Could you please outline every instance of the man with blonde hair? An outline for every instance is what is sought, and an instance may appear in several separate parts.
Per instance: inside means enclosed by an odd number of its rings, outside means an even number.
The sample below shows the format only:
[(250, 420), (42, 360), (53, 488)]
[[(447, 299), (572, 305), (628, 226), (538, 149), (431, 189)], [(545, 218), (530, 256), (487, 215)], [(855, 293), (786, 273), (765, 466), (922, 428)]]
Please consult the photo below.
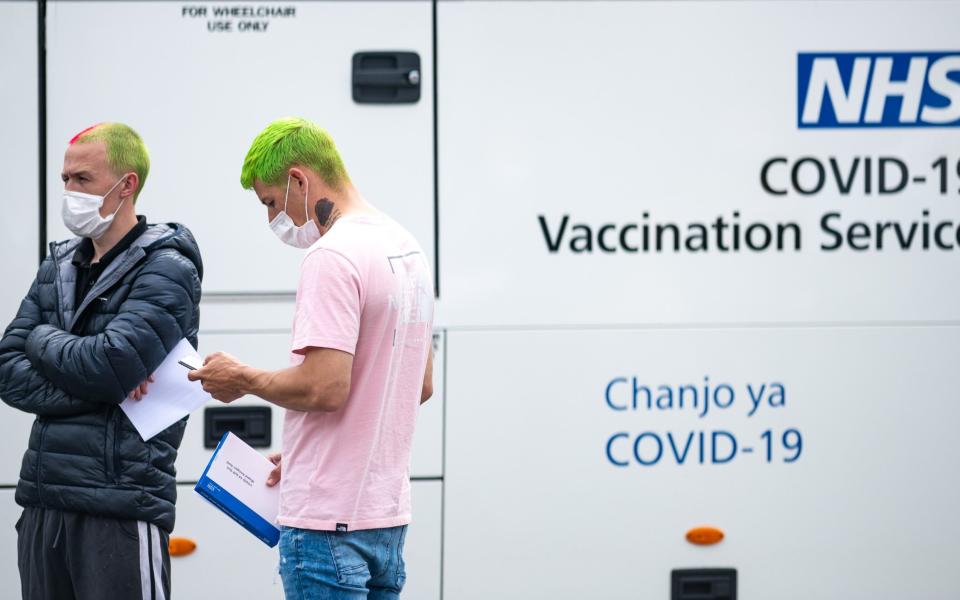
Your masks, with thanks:
[[(217, 399), (228, 402), (250, 393), (285, 408), (280, 499), (280, 570), (287, 600), (392, 600), (399, 596), (406, 577), (402, 554), (407, 525), (411, 519), (409, 470), (411, 443), (419, 405), (431, 396), (433, 284), (426, 257), (416, 240), (402, 227), (369, 204), (351, 182), (330, 135), (305, 119), (287, 118), (270, 123), (253, 141), (240, 172), (242, 186), (254, 190), (266, 210), (271, 229), (283, 242), (307, 250), (302, 262), (294, 316), (291, 368), (273, 372), (248, 367), (222, 352), (208, 356), (202, 369), (190, 373)], [(280, 476), (280, 455), (274, 455), (273, 484)]]
[(152, 373), (181, 339), (188, 338), (196, 347), (202, 270), (199, 250), (190, 231), (176, 223), (149, 225), (133, 208), (149, 172), (149, 156), (142, 140), (132, 128), (118, 123), (103, 123), (82, 131), (70, 141), (64, 157), (62, 219), (77, 238), (53, 244), (18, 312), (0, 340), (0, 398), (10, 406), (36, 415), (14, 498), (24, 509), (18, 524), (18, 563), (24, 600), (166, 599), (170, 592), (168, 537), (173, 527), (176, 486), (174, 464), (186, 423), (183, 419), (145, 443), (118, 405), (128, 396), (140, 399), (147, 393)]

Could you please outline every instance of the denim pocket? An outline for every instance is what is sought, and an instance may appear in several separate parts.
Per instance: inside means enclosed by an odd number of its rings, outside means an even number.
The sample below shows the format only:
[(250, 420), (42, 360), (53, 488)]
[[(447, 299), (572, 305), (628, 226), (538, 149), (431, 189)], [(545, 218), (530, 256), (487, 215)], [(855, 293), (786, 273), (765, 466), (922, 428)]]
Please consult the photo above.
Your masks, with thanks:
[(360, 531), (347, 533), (324, 532), (336, 572), (337, 579), (340, 584), (352, 587), (366, 588), (368, 581), (372, 578), (368, 558), (371, 533), (375, 536), (377, 532)]

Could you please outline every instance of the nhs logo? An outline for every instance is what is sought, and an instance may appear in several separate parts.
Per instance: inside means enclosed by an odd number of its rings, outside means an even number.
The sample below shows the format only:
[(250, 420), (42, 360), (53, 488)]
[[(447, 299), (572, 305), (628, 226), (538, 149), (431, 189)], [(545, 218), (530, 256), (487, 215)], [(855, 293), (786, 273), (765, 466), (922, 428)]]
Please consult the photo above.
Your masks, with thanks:
[(946, 52), (898, 52), (798, 53), (798, 127), (804, 128), (960, 127), (960, 51)]

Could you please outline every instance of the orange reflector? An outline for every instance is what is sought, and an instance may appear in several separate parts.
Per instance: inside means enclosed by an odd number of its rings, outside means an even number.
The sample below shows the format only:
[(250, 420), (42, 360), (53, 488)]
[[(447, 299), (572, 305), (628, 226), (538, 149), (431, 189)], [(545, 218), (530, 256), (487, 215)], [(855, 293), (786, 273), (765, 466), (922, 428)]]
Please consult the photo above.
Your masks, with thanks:
[(698, 527), (690, 530), (686, 533), (686, 538), (690, 543), (698, 545), (712, 545), (718, 543), (724, 539), (724, 533), (720, 529), (712, 527)]
[(191, 554), (196, 548), (196, 544), (194, 541), (187, 538), (179, 537), (171, 537), (169, 540), (169, 551), (171, 556), (183, 556)]

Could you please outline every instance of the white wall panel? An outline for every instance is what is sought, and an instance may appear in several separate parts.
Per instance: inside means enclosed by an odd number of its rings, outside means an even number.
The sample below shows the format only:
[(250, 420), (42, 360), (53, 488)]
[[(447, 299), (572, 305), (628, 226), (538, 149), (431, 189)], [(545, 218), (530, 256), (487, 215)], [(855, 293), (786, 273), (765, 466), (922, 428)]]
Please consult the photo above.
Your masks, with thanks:
[(434, 359), (433, 378), (434, 394), (427, 402), (421, 405), (413, 440), (411, 455), (411, 476), (416, 477), (443, 477), (443, 440), (445, 393), (444, 385), (445, 343), (444, 345), (445, 333), (434, 333)]
[[(205, 264), (205, 291), (294, 291), (301, 252), (281, 244), (268, 229), (265, 210), (253, 194), (240, 188), (239, 177), (243, 159), (252, 140), (270, 120), (290, 115), (307, 117), (329, 130), (338, 144), (353, 181), (368, 200), (407, 227), (431, 254), (433, 245), (431, 10), (429, 2), (291, 2), (296, 17), (270, 19), (265, 32), (236, 31), (242, 19), (232, 18), (234, 30), (226, 34), (208, 31), (214, 10), (238, 6), (232, 3), (118, 2), (54, 1), (48, 3), (49, 187), (48, 204), (52, 214), (59, 214), (62, 156), (68, 140), (82, 128), (101, 121), (125, 121), (141, 133), (151, 153), (151, 171), (137, 208), (153, 221), (177, 221), (186, 224), (197, 236)], [(351, 57), (358, 50), (413, 50), (421, 55), (422, 93), (419, 103), (402, 105), (358, 105), (351, 98)], [(48, 233), (53, 240), (67, 234), (58, 219), (49, 220)]]
[[(448, 333), (448, 390), (444, 596), (449, 600), (490, 599), (667, 598), (671, 568), (738, 567), (741, 598), (852, 600), (907, 597), (946, 600), (956, 597), (955, 580), (950, 577), (953, 541), (960, 533), (960, 481), (954, 473), (960, 450), (952, 441), (960, 413), (960, 375), (955, 366), (960, 327), (665, 329)], [(688, 394), (683, 408), (657, 409), (661, 386), (687, 385), (715, 390), (728, 383), (735, 395), (730, 408), (693, 409)], [(696, 548), (683, 538), (690, 528), (703, 525), (719, 526), (728, 536), (717, 546)], [(642, 391), (638, 408), (632, 409), (633, 378), (654, 390), (654, 407), (648, 410)], [(730, 461), (731, 439), (718, 433), (715, 465), (710, 438), (718, 430), (734, 437), (738, 448)], [(645, 467), (632, 456), (632, 443), (646, 433), (638, 448)], [(762, 401), (754, 416), (747, 384)], [(795, 438), (788, 430), (798, 431), (803, 445), (796, 461)], [(783, 403), (771, 392), (776, 382), (784, 387)], [(608, 440), (623, 432), (612, 444), (613, 464), (607, 457)], [(605, 393), (611, 382), (611, 401), (624, 411), (608, 406)], [(764, 432), (772, 431), (769, 462)], [(701, 456), (700, 432), (707, 440)], [(664, 450), (657, 462), (657, 440)]]
[(440, 600), (442, 532), (442, 481), (416, 481), (411, 484), (413, 520), (408, 529), (404, 551), (404, 559), (406, 564), (407, 580), (401, 597), (405, 600)]
[(242, 295), (232, 296), (204, 296), (201, 303), (200, 314), (201, 338), (208, 333), (238, 333), (242, 332), (259, 333), (290, 333), (295, 305), (295, 295), (291, 293), (273, 296)]
[[(959, 128), (798, 129), (798, 54), (802, 52), (959, 52), (955, 24), (960, 22), (960, 4), (953, 2), (534, 2), (441, 2), (438, 6), (438, 123), (442, 315), (448, 326), (514, 326), (575, 324), (955, 320), (960, 318), (957, 226), (960, 219)], [(727, 247), (736, 210), (743, 233), (750, 224), (798, 223), (801, 228), (801, 249), (795, 252), (790, 238), (783, 252), (721, 251), (712, 240), (709, 252), (625, 252), (618, 243), (626, 225), (712, 223), (721, 215), (727, 221)], [(900, 222), (905, 237), (916, 222), (914, 247), (902, 251), (888, 228), (885, 249), (824, 251), (820, 245), (834, 240), (819, 227), (824, 214), (839, 210), (843, 229), (854, 223)], [(776, 156), (788, 157), (791, 165), (808, 155), (822, 162), (828, 182), (820, 194), (771, 196), (759, 184), (762, 165)], [(880, 157), (900, 158), (916, 178), (901, 193), (878, 195)], [(580, 223), (589, 224), (595, 237), (603, 225), (614, 224), (605, 241), (617, 251), (604, 253), (594, 238), (592, 253), (570, 251)], [(922, 249), (919, 244), (925, 222), (948, 222), (953, 250)], [(840, 194), (829, 161), (836, 157), (844, 182), (856, 158), (861, 160), (850, 194)], [(560, 250), (550, 253), (538, 217), (543, 216), (554, 240), (564, 215), (570, 216)], [(939, 193), (940, 172), (931, 164), (947, 156), (948, 190)], [(779, 164), (773, 172), (774, 186), (789, 184), (789, 171)], [(872, 158), (872, 194), (865, 193), (865, 158)], [(800, 174), (806, 190), (816, 169), (809, 163)], [(629, 246), (643, 244), (639, 228), (626, 233)], [(899, 177), (891, 165), (888, 186)]]
[[(0, 86), (0, 129), (4, 143), (0, 144), (0, 161), (8, 174), (3, 187), (6, 198), (0, 223), (0, 254), (3, 258), (3, 286), (0, 290), (0, 330), (5, 329), (13, 319), (36, 274), (39, 253), (38, 126), (37, 7), (33, 2), (0, 1), (0, 21), (5, 27), (0, 40)], [(16, 484), (22, 453), (26, 448), (32, 417), (0, 403), (0, 418), (3, 422), (4, 442), (9, 450), (0, 456), (0, 485)]]

